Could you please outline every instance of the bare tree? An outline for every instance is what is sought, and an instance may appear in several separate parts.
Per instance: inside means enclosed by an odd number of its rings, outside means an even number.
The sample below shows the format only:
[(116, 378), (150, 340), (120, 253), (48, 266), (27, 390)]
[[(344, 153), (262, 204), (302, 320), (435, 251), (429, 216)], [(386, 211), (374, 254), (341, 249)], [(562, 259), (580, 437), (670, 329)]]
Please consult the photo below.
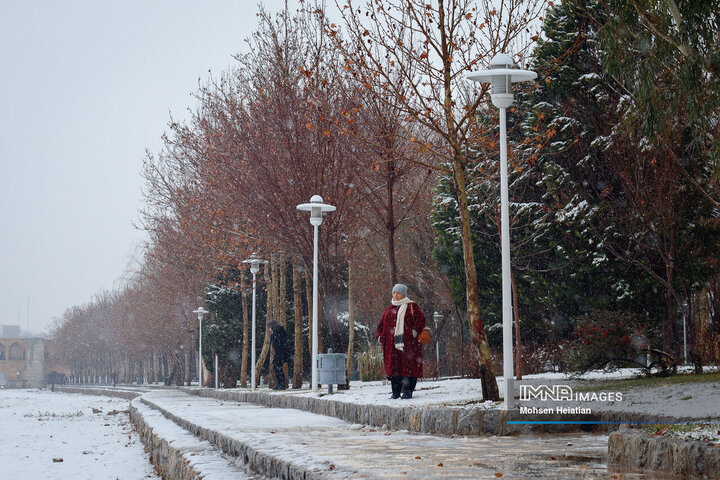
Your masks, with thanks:
[[(347, 40), (338, 35), (339, 28), (331, 24), (327, 27), (346, 59), (346, 67), (370, 87), (366, 90), (372, 95), (380, 87), (379, 101), (391, 95), (408, 119), (433, 134), (420, 139), (409, 133), (407, 139), (431, 150), (451, 173), (460, 213), (461, 234), (466, 281), (467, 314), (473, 340), (478, 350), (484, 399), (499, 400), (499, 394), (490, 356), (490, 350), (480, 313), (476, 271), (472, 246), (466, 172), (473, 129), (477, 127), (473, 120), (483, 97), (461, 77), (464, 73), (486, 61), (493, 55), (513, 47), (521, 58), (530, 45), (521, 41), (544, 9), (545, 2), (512, 0), (502, 1), (439, 0), (433, 3), (419, 0), (365, 2), (362, 8), (349, 0), (343, 5), (338, 5), (342, 12)], [(492, 131), (485, 126), (486, 136)]]

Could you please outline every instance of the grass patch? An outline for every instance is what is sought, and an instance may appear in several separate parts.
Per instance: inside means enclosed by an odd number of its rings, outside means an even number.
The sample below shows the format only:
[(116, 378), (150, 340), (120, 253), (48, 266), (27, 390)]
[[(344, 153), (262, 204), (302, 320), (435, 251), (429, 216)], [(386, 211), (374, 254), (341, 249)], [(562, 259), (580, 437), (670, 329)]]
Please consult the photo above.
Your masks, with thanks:
[(644, 431), (654, 436), (716, 443), (720, 443), (720, 421), (715, 420), (703, 421), (691, 423), (675, 424), (655, 424), (642, 427)]
[(601, 391), (626, 391), (641, 388), (647, 388), (660, 387), (670, 385), (700, 383), (720, 383), (720, 372), (700, 374), (679, 374), (667, 377), (640, 377), (614, 380), (588, 381), (588, 385), (580, 386), (573, 390), (586, 392)]

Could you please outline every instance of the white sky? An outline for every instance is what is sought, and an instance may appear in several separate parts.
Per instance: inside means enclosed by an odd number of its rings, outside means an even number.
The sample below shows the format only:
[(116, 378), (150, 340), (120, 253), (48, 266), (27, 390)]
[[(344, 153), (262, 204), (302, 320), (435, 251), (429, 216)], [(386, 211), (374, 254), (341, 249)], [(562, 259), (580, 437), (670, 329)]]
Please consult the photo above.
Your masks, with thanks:
[[(187, 108), (195, 104), (189, 93), (196, 91), (199, 78), (206, 80), (209, 69), (218, 74), (233, 63), (231, 55), (244, 49), (244, 41), (256, 27), (257, 2), (240, 0), (132, 0), (128, 1), (90, 0), (0, 0), (0, 232), (0, 324), (18, 324), (26, 330), (29, 306), (29, 330), (41, 334), (68, 307), (88, 302), (96, 292), (116, 287), (144, 235), (133, 227), (141, 202), (141, 168), (146, 148), (157, 153), (171, 112), (176, 119), (185, 119)], [(273, 12), (284, 6), (284, 0), (261, 1)]]

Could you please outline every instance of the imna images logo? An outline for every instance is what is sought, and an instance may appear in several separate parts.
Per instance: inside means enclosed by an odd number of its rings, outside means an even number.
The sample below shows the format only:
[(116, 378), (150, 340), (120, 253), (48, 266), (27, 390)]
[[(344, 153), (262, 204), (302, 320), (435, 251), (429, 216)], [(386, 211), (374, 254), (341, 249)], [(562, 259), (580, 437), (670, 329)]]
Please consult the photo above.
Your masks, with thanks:
[(538, 400), (545, 401), (622, 401), (622, 392), (574, 392), (570, 386), (566, 385), (540, 385), (536, 386), (528, 385), (520, 385), (519, 400), (524, 401)]
[(573, 391), (571, 387), (566, 385), (551, 385), (553, 386), (543, 385), (536, 386), (528, 385), (520, 385), (520, 401), (526, 401), (538, 399), (542, 401), (569, 401), (573, 400)]

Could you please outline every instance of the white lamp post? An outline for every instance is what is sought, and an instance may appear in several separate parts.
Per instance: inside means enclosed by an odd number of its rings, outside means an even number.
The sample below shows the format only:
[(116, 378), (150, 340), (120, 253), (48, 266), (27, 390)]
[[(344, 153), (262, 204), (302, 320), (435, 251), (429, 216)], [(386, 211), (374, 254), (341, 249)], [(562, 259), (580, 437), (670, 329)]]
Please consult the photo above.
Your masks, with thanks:
[(506, 120), (506, 110), (513, 102), (512, 83), (534, 80), (537, 76), (535, 72), (513, 68), (514, 63), (510, 55), (503, 53), (499, 53), (490, 61), (490, 69), (467, 74), (466, 79), (481, 83), (491, 83), (491, 101), (500, 111), (500, 162), (501, 184), (501, 239), (502, 273), (503, 335), (503, 374), (505, 387), (504, 398), (504, 409), (512, 408), (514, 401), (513, 368), (512, 323), (510, 252), (507, 157)]
[(313, 329), (311, 367), (311, 382), (310, 389), (313, 390), (317, 389), (317, 370), (318, 338), (318, 228), (322, 222), (322, 216), (323, 212), (330, 212), (336, 210), (336, 207), (328, 204), (324, 204), (321, 196), (317, 195), (313, 195), (308, 203), (298, 205), (297, 209), (303, 211), (310, 211), (310, 222), (314, 229), (313, 271), (313, 292), (312, 321)]
[(252, 312), (252, 334), (251, 357), (251, 391), (254, 391), (256, 387), (256, 372), (255, 368), (256, 356), (256, 340), (255, 342), (256, 334), (256, 275), (259, 271), (261, 264), (265, 264), (268, 262), (259, 258), (254, 252), (249, 259), (243, 261), (243, 263), (250, 264), (250, 268), (253, 278)]
[(203, 384), (202, 371), (202, 322), (203, 316), (209, 312), (202, 307), (198, 307), (197, 309), (192, 312), (198, 314), (199, 326), (199, 337), (198, 370), (199, 385), (201, 388)]
[(438, 329), (438, 323), (442, 316), (439, 312), (434, 312), (433, 316), (434, 322), (434, 329), (435, 327), (434, 333), (436, 340), (435, 344), (436, 350), (436, 378), (440, 377), (439, 376), (439, 367), (440, 363), (439, 358), (439, 352)]

